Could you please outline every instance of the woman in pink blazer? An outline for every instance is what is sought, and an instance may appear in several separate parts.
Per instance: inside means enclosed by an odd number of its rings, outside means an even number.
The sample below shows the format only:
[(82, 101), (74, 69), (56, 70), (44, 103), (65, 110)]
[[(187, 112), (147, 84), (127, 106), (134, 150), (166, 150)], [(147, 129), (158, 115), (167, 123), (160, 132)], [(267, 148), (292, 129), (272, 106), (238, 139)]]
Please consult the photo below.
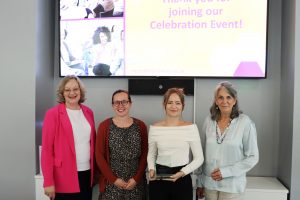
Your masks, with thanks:
[(95, 135), (94, 116), (92, 110), (82, 104), (85, 100), (85, 89), (78, 77), (71, 75), (63, 78), (57, 90), (57, 99), (59, 104), (47, 111), (43, 124), (42, 147), (42, 153), (41, 158), (42, 170), (44, 178), (44, 190), (46, 195), (52, 200), (92, 200), (92, 187), (94, 171), (94, 149)]

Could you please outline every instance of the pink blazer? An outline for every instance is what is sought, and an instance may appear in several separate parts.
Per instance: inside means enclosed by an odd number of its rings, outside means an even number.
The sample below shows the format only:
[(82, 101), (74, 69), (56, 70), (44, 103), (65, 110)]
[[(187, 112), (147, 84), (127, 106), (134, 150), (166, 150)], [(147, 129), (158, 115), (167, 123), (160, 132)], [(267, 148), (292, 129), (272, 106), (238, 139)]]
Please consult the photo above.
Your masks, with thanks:
[[(66, 109), (65, 104), (59, 104), (47, 111), (44, 119), (42, 133), (42, 147), (41, 162), (44, 179), (44, 187), (55, 185), (55, 191), (62, 193), (73, 193), (81, 191), (80, 190), (79, 186), (74, 140), (72, 128)], [(91, 127), (90, 165), (91, 167), (91, 186), (93, 182), (94, 166), (94, 154), (95, 138), (96, 134), (95, 130), (94, 117), (92, 110), (83, 105), (80, 105), (85, 116)]]

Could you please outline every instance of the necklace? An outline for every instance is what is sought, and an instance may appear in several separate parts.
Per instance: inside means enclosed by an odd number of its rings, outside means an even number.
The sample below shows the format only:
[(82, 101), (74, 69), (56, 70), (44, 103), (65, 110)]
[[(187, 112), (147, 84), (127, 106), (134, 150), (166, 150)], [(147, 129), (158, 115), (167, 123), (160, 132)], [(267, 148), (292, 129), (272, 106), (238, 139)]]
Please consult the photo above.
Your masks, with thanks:
[(229, 128), (231, 123), (231, 118), (227, 125), (222, 135), (220, 130), (220, 133), (218, 130), (218, 123), (216, 120), (216, 138), (217, 144), (222, 144), (226, 136), (226, 134)]

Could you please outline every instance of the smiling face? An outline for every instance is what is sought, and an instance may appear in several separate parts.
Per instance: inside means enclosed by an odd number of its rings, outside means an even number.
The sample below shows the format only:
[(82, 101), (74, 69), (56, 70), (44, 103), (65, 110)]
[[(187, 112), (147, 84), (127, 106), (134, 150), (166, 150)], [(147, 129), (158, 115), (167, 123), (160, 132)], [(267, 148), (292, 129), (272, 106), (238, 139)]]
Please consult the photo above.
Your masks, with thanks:
[(116, 116), (123, 117), (129, 116), (129, 112), (131, 107), (131, 103), (128, 97), (127, 93), (123, 92), (119, 93), (118, 93), (113, 96), (113, 100), (112, 105), (114, 111), (116, 115)]
[(78, 83), (75, 79), (70, 79), (65, 85), (63, 95), (65, 99), (65, 103), (67, 108), (74, 108), (79, 107), (79, 102), (81, 95), (80, 87)]
[(183, 103), (182, 103), (180, 98), (178, 94), (174, 93), (172, 94), (171, 94), (168, 100), (165, 105), (166, 116), (167, 115), (169, 117), (181, 117), (183, 109)]
[(226, 89), (225, 87), (221, 87), (218, 92), (216, 96), (215, 103), (218, 107), (221, 113), (221, 115), (224, 114), (230, 115), (232, 111), (233, 106), (235, 105), (237, 100), (232, 96), (229, 93)]

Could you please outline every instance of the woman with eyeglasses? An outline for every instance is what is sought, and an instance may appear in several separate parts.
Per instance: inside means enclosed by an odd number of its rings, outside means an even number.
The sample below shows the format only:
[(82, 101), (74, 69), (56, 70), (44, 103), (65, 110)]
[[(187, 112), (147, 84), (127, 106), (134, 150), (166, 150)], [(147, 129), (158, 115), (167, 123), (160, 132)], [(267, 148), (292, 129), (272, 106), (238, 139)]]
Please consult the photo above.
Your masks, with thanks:
[(85, 100), (85, 89), (79, 78), (73, 75), (70, 75), (63, 78), (60, 83), (57, 90), (57, 100), (59, 104), (47, 111), (44, 119), (42, 133), (42, 145), (41, 164), (44, 181), (44, 193), (52, 200), (92, 200), (92, 188), (94, 172), (94, 146), (96, 134), (95, 128), (93, 110), (82, 104)]
[(112, 96), (112, 108), (115, 114), (113, 117), (107, 119), (100, 123), (97, 134), (96, 145), (96, 161), (100, 171), (99, 188), (100, 192), (99, 196), (99, 200), (140, 200), (145, 199), (146, 194), (145, 189), (146, 184), (145, 174), (147, 154), (148, 149), (147, 130), (146, 125), (140, 120), (130, 116), (130, 109), (132, 105), (131, 98), (127, 90), (116, 90)]
[(204, 123), (203, 130), (205, 134), (205, 161), (202, 167), (202, 170), (199, 170), (197, 194), (199, 198), (203, 198), (205, 195), (205, 200), (240, 200), (244, 199), (244, 193), (246, 185), (246, 173), (257, 164), (259, 157), (257, 142), (257, 137), (255, 125), (251, 119), (240, 111), (238, 103), (237, 92), (230, 82), (221, 82), (216, 86), (213, 103), (210, 109), (210, 116), (207, 117)]
[[(199, 133), (196, 124), (186, 121), (182, 119), (182, 113), (185, 105), (183, 89), (171, 88), (164, 94), (163, 105), (165, 112), (165, 118), (162, 120), (150, 126), (149, 133), (149, 140), (148, 165), (150, 182), (149, 183), (149, 194), (150, 200), (192, 200), (193, 196), (193, 191), (191, 175), (189, 175), (203, 163), (203, 155)], [(190, 162), (190, 151), (192, 154), (192, 159)]]

